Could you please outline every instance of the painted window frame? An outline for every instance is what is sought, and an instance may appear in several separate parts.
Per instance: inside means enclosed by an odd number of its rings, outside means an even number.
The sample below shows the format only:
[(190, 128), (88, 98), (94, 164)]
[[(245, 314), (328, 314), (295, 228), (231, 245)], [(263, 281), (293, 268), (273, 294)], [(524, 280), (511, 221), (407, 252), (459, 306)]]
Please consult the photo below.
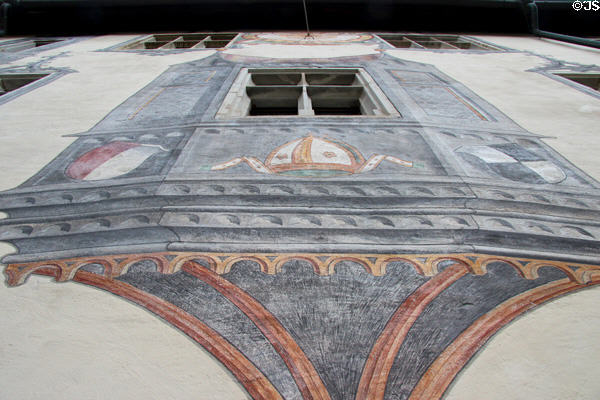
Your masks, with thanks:
[[(402, 117), (373, 79), (363, 68), (357, 67), (323, 68), (303, 68), (242, 68), (232, 85), (215, 116), (216, 119), (293, 117), (308, 117), (312, 118), (325, 117), (347, 118), (352, 117)], [(278, 85), (257, 85), (253, 80), (253, 76), (267, 74), (274, 75), (278, 74), (285, 75), (298, 74), (302, 76), (297, 84), (286, 84), (281, 87), (294, 88), (298, 93), (297, 115), (250, 115), (253, 104), (252, 91), (259, 87), (274, 87)], [(327, 87), (331, 87), (329, 93), (333, 93), (337, 88), (355, 88), (354, 93), (360, 88), (360, 94), (357, 98), (360, 108), (360, 114), (343, 115), (339, 114), (320, 114), (313, 105), (315, 97), (313, 89), (318, 86), (322, 92), (327, 94)], [(350, 85), (311, 85), (310, 80), (307, 76), (322, 75), (343, 75), (353, 75), (354, 79)]]

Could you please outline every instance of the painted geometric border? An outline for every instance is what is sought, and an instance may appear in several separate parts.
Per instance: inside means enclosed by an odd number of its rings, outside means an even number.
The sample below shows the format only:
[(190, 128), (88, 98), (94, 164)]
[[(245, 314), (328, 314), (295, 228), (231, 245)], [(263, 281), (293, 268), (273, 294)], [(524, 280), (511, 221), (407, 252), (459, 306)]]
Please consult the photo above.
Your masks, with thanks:
[[(181, 330), (219, 359), (236, 377), (254, 399), (279, 399), (281, 395), (265, 375), (241, 352), (212, 328), (175, 305), (115, 278), (126, 273), (131, 266), (141, 261), (153, 261), (160, 273), (171, 274), (181, 270), (207, 284), (226, 298), (245, 314), (264, 335), (284, 361), (304, 399), (330, 399), (329, 394), (314, 366), (287, 330), (271, 312), (244, 290), (220, 276), (230, 271), (231, 267), (239, 261), (255, 261), (263, 273), (276, 275), (289, 260), (302, 260), (312, 265), (315, 275), (326, 276), (335, 273), (335, 266), (342, 261), (351, 261), (361, 264), (366, 271), (376, 276), (385, 275), (388, 263), (400, 261), (411, 264), (419, 275), (432, 276), (404, 300), (391, 316), (371, 349), (360, 378), (356, 399), (383, 399), (389, 375), (396, 357), (409, 331), (426, 307), (455, 282), (468, 274), (485, 275), (489, 263), (500, 262), (510, 265), (525, 279), (535, 279), (541, 267), (559, 268), (568, 277), (547, 283), (519, 294), (505, 301), (476, 320), (447, 346), (421, 377), (411, 393), (410, 400), (439, 399), (466, 363), (495, 332), (519, 315), (558, 296), (600, 283), (600, 265), (582, 264), (551, 260), (528, 259), (471, 253), (448, 254), (342, 254), (299, 253), (295, 254), (162, 252), (158, 253), (101, 256), (7, 265), (5, 272), (10, 286), (22, 284), (31, 273), (53, 276), (59, 281), (72, 280), (100, 288), (130, 300), (153, 312)], [(104, 267), (101, 274), (85, 271), (84, 266), (99, 265)]]

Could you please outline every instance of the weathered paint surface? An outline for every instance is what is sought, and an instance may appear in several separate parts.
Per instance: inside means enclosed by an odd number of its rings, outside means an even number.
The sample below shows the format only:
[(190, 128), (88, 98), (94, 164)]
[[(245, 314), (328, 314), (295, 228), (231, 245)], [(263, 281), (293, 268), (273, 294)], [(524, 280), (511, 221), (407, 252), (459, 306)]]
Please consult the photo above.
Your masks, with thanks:
[[(495, 331), (535, 305), (599, 282), (600, 192), (598, 183), (460, 83), (431, 66), (380, 54), (340, 59), (264, 59), (233, 51), (274, 41), (273, 36), (250, 35), (227, 51), (200, 60), (174, 65), (118, 107), (20, 187), (0, 194), (0, 207), (9, 217), (1, 222), (0, 238), (16, 246), (19, 252), (4, 258), (9, 284), (21, 284), (32, 273), (55, 276), (59, 281), (73, 280), (100, 287), (142, 305), (180, 329), (218, 358), (254, 398), (364, 398), (433, 399), (441, 397), (458, 372)], [(309, 66), (365, 68), (402, 116), (389, 118), (252, 118), (216, 121), (214, 115), (240, 68), (301, 68)], [(378, 46), (386, 50), (386, 45), (369, 34), (337, 39), (364, 42), (354, 46)], [(282, 36), (282, 46), (292, 46), (298, 38)], [(328, 47), (337, 37), (323, 37)]]

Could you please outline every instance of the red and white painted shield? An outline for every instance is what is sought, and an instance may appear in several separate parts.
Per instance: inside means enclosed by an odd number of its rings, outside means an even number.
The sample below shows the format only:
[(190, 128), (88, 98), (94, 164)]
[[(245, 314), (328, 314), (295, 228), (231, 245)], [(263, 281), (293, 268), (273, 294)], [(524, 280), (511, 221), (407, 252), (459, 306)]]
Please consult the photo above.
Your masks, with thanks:
[(114, 178), (129, 173), (139, 166), (150, 157), (160, 151), (165, 151), (161, 146), (145, 145), (136, 143), (115, 141), (87, 152), (70, 164), (66, 171), (67, 176), (74, 179), (90, 181)]

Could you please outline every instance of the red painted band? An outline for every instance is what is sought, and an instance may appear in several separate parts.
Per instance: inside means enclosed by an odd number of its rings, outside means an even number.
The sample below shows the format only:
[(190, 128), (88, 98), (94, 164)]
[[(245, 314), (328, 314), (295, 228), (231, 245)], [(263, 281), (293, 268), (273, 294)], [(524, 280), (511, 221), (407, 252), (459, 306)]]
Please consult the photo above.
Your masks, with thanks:
[(67, 168), (66, 173), (70, 178), (82, 180), (95, 169), (113, 157), (131, 148), (139, 146), (137, 143), (115, 141), (87, 152), (81, 156)]
[(261, 304), (247, 293), (209, 269), (202, 266), (196, 262), (188, 261), (181, 267), (184, 271), (193, 275), (214, 288), (239, 308), (261, 331), (280, 355), (288, 367), (300, 391), (305, 399), (330, 399), (328, 392), (313, 365), (289, 333), (273, 315)]
[(391, 370), (393, 363), (408, 332), (425, 307), (447, 288), (459, 279), (468, 273), (467, 267), (461, 264), (454, 264), (426, 282), (411, 294), (398, 308), (388, 322), (373, 347), (363, 370), (356, 398), (358, 400), (383, 399), (389, 374)]

